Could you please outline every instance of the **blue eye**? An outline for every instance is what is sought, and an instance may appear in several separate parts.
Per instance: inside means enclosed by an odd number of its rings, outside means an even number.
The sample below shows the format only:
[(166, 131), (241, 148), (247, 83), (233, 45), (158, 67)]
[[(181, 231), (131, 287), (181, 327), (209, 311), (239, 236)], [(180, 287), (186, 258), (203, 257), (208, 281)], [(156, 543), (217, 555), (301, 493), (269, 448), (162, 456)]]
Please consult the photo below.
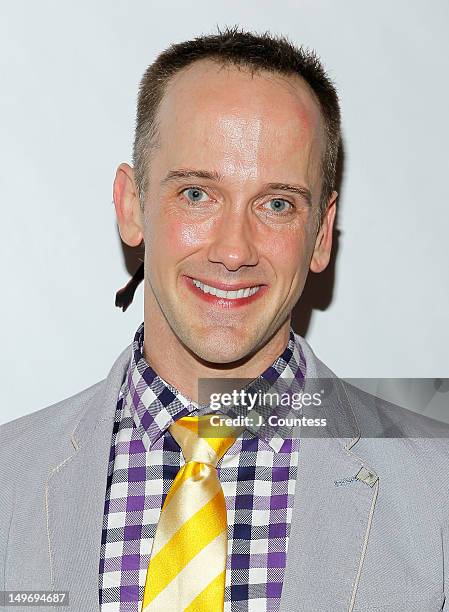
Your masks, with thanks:
[(278, 212), (283, 213), (288, 212), (285, 210), (288, 205), (289, 209), (286, 210), (288, 210), (292, 208), (292, 204), (286, 200), (278, 198), (276, 198), (269, 201), (268, 204), (273, 204), (273, 208), (270, 209), (274, 212)]
[(192, 202), (199, 202), (207, 200), (207, 195), (202, 189), (194, 187), (193, 187), (185, 189), (182, 193)]

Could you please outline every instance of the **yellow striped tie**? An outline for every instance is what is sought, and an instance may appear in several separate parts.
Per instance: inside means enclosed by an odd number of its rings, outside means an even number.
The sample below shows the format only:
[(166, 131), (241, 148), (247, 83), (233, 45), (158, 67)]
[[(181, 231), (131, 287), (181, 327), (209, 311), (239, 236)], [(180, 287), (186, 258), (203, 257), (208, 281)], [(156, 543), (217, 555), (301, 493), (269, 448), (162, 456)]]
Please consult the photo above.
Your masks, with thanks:
[(181, 448), (186, 462), (178, 472), (164, 502), (157, 527), (147, 573), (141, 612), (223, 612), (227, 549), (227, 521), (225, 500), (216, 469), (217, 463), (234, 442), (242, 428), (209, 425), (211, 415), (182, 417), (168, 428)]

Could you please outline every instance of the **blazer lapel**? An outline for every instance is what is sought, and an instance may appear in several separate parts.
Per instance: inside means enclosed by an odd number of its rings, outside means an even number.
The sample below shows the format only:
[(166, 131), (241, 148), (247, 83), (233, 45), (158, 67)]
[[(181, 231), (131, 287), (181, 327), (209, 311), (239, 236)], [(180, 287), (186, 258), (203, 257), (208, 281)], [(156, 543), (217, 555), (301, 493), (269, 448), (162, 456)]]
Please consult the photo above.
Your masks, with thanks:
[(288, 549), (287, 565), (282, 593), (281, 612), (321, 612), (325, 610), (340, 612), (352, 610), (353, 602), (377, 492), (378, 482), (371, 486), (355, 477), (364, 464), (344, 451), (339, 440), (307, 438), (301, 441), (298, 479), (296, 484), (295, 499)]
[(72, 452), (64, 461), (54, 467), (46, 483), (47, 515), (50, 542), (49, 547), (52, 582), (52, 588), (69, 591), (69, 604), (71, 609), (89, 612), (99, 610), (99, 586), (98, 582), (101, 539), (109, 454), (117, 398), (130, 357), (130, 345), (118, 357), (104, 383), (88, 405), (81, 420), (71, 436)]
[(366, 547), (379, 484), (375, 469), (357, 456), (354, 447), (361, 434), (342, 382), (321, 362), (317, 359), (303, 339), (301, 343), (306, 355), (307, 368), (311, 375), (306, 378), (306, 392), (325, 391), (322, 405), (317, 408), (305, 408), (305, 416), (327, 418), (327, 427), (323, 433), (316, 427), (306, 436), (302, 430), (298, 432), (300, 439), (298, 473), (288, 548), (287, 563), (281, 600), (281, 612), (321, 612), (325, 610), (336, 612), (349, 612), (353, 609), (356, 592)]

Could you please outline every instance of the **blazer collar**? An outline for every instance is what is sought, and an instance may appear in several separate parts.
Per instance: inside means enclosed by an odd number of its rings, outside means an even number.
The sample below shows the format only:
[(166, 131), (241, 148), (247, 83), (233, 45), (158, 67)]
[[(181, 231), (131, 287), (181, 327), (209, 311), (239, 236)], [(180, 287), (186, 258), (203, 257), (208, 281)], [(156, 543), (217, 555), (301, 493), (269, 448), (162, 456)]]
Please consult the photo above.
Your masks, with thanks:
[[(307, 436), (335, 439), (339, 439), (347, 448), (351, 448), (360, 438), (360, 427), (355, 415), (351, 401), (346, 391), (345, 383), (317, 357), (306, 340), (300, 336), (296, 334), (306, 360), (306, 375), (304, 393), (308, 393), (311, 397), (316, 393), (320, 398), (320, 404), (316, 406), (312, 404), (303, 408), (304, 415), (311, 418), (326, 418), (326, 427), (314, 427), (306, 432)], [(299, 437), (304, 437), (304, 429), (298, 433)]]
[[(351, 402), (341, 379), (316, 356), (308, 342), (301, 336), (294, 334), (301, 347), (306, 361), (306, 378), (303, 392), (311, 394), (319, 392), (323, 401), (319, 407), (304, 407), (305, 416), (326, 418), (327, 428), (317, 431), (322, 432), (322, 436), (332, 438), (341, 438), (350, 448), (360, 439), (360, 428), (354, 413)], [(76, 449), (87, 441), (92, 435), (94, 430), (101, 421), (110, 419), (111, 426), (115, 411), (110, 409), (114, 406), (130, 360), (133, 347), (132, 342), (118, 356), (102, 386), (93, 399), (97, 405), (96, 410), (91, 410), (89, 405), (71, 435), (72, 446)]]

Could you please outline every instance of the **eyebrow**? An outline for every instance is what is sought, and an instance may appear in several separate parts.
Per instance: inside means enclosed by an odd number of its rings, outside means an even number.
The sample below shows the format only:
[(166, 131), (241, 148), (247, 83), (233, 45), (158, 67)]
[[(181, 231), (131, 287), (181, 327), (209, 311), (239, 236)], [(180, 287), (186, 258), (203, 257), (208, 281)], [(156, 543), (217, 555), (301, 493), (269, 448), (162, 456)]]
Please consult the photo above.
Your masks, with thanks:
[[(161, 184), (165, 184), (169, 182), (181, 179), (192, 178), (205, 179), (220, 182), (224, 180), (222, 175), (216, 171), (181, 169), (176, 169), (168, 172), (164, 179), (162, 179)], [(296, 194), (302, 197), (310, 207), (312, 204), (312, 195), (310, 190), (304, 186), (293, 184), (277, 182), (264, 184), (265, 189), (280, 191), (285, 191)]]
[(172, 170), (168, 172), (164, 179), (162, 179), (161, 184), (164, 184), (171, 181), (180, 179), (193, 178), (207, 179), (216, 181), (220, 182), (224, 179), (219, 173), (215, 171), (200, 170), (178, 169), (176, 170)]

